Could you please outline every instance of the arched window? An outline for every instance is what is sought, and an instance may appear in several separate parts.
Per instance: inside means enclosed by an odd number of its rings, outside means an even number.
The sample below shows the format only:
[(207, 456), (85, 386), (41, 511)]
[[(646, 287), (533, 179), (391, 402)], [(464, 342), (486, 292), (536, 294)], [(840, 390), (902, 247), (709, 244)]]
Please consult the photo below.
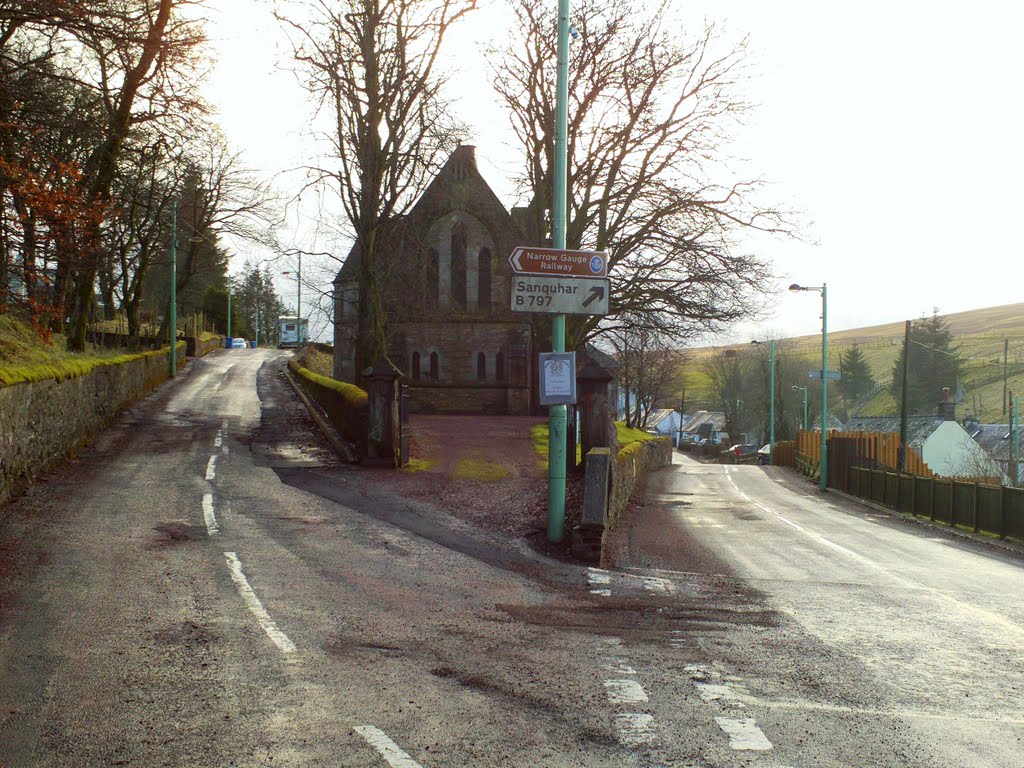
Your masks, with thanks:
[(505, 364), (503, 352), (497, 352), (495, 358), (495, 377), (497, 381), (502, 382), (505, 378)]
[(437, 249), (431, 248), (429, 249), (426, 273), (425, 277), (426, 281), (426, 298), (427, 306), (432, 309), (437, 308), (439, 301), (439, 255)]
[(412, 353), (411, 366), (411, 376), (413, 380), (419, 380), (421, 375), (420, 364), (420, 354), (417, 350)]
[(489, 249), (485, 247), (480, 250), (478, 257), (478, 299), (477, 301), (479, 309), (483, 311), (489, 311), (491, 307), (491, 254)]
[(476, 361), (476, 375), (478, 380), (482, 381), (486, 379), (486, 358), (485, 353), (481, 352), (477, 354)]
[(465, 227), (463, 223), (459, 222), (452, 227), (451, 244), (451, 293), (453, 305), (458, 308), (465, 308), (467, 296), (466, 287), (466, 272), (467, 268), (466, 257), (467, 240)]
[(439, 357), (437, 351), (431, 353), (430, 358), (430, 376), (431, 380), (438, 381), (439, 379)]

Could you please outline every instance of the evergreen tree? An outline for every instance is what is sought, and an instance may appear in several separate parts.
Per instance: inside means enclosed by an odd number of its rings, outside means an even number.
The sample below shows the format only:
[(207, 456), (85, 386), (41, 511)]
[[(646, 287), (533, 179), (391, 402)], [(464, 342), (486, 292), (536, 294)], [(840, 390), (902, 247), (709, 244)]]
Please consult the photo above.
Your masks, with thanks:
[(844, 399), (848, 401), (855, 401), (874, 390), (876, 386), (871, 370), (858, 345), (854, 345), (840, 356), (840, 361), (842, 376), (842, 383)]
[[(908, 381), (908, 413), (925, 415), (934, 413), (942, 397), (942, 388), (948, 388), (955, 392), (958, 379), (960, 360), (958, 351), (953, 345), (953, 336), (945, 321), (936, 310), (930, 318), (922, 318), (912, 326), (910, 335)], [(893, 369), (892, 391), (898, 404), (901, 399), (904, 353), (902, 349)]]

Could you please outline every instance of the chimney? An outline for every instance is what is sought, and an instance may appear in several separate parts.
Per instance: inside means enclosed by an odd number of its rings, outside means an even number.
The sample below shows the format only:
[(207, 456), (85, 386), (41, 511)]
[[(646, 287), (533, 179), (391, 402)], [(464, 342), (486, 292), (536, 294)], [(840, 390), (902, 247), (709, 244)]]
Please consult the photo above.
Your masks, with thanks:
[(943, 387), (941, 400), (938, 405), (937, 415), (945, 421), (955, 420), (955, 405), (949, 387)]

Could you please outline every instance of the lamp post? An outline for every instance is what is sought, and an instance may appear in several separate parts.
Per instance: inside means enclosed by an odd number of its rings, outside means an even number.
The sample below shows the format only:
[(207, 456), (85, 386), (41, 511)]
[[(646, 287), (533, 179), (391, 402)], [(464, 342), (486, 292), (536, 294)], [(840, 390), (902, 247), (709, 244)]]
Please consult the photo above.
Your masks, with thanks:
[(802, 428), (805, 432), (807, 429), (808, 413), (808, 390), (807, 386), (798, 386), (794, 385), (791, 390), (798, 391), (802, 391), (803, 395), (803, 415)]
[(298, 255), (298, 266), (296, 272), (287, 271), (280, 273), (284, 276), (290, 276), (294, 274), (297, 279), (297, 297), (296, 312), (297, 330), (296, 332), (297, 346), (301, 346), (303, 342), (302, 333), (301, 298), (301, 252)]
[(232, 286), (229, 278), (227, 285), (227, 324), (226, 345), (228, 349), (232, 348), (231, 325), (231, 292)]
[[(769, 465), (774, 465), (774, 457), (775, 415), (774, 411), (775, 387), (775, 348), (774, 339), (769, 341), (770, 355), (770, 400), (769, 417), (770, 421), (769, 428)], [(761, 342), (753, 339), (752, 344), (760, 344)]]
[(177, 219), (176, 215), (177, 201), (175, 200), (172, 206), (172, 228), (170, 248), (170, 301), (168, 322), (170, 342), (169, 365), (169, 376), (173, 379), (176, 375), (176, 325), (177, 321), (176, 312), (176, 261), (177, 231)]
[(820, 490), (826, 493), (828, 468), (827, 463), (827, 389), (828, 357), (827, 334), (827, 284), (823, 283), (822, 286), (801, 286), (795, 283), (789, 286), (789, 290), (793, 292), (810, 291), (817, 291), (821, 293), (822, 299), (822, 366), (821, 371), (822, 393), (822, 417), (820, 463)]

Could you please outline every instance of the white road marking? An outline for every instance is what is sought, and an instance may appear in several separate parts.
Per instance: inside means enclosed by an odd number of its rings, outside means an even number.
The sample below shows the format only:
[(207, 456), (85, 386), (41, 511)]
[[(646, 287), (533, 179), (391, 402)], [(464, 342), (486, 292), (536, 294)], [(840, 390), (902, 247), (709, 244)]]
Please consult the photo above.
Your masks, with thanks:
[(604, 665), (605, 671), (617, 675), (636, 675), (635, 669), (621, 661), (616, 659), (613, 659)]
[(642, 713), (618, 713), (613, 716), (613, 725), (620, 743), (629, 746), (638, 746), (649, 743), (655, 738), (655, 727), (653, 715)]
[(592, 589), (589, 591), (593, 594), (598, 595), (604, 597), (610, 597), (612, 593), (610, 589)]
[(215, 480), (215, 472), (217, 455), (214, 455), (210, 457), (207, 465), (205, 475), (205, 480), (210, 481)]
[(759, 508), (769, 514), (774, 515), (777, 519), (823, 544), (852, 558), (860, 560), (864, 559), (861, 555), (849, 549), (829, 540), (817, 533), (809, 531), (763, 504), (759, 502), (755, 502), (738, 487), (731, 475), (729, 475), (729, 480), (738, 494), (747, 501), (752, 503)]
[(381, 730), (373, 726), (364, 725), (354, 727), (355, 732), (362, 736), (388, 763), (393, 768), (423, 768), (404, 751)]
[(609, 584), (611, 580), (611, 576), (608, 572), (593, 568), (588, 568), (587, 573), (588, 583), (592, 585), (599, 584)]
[(209, 493), (203, 495), (202, 504), (205, 522), (209, 536), (213, 536), (220, 531), (215, 517), (213, 501), (213, 495)]
[(604, 681), (607, 696), (610, 703), (615, 704), (627, 704), (645, 702), (649, 700), (647, 695), (641, 685), (634, 680), (628, 679), (611, 679)]
[(771, 743), (756, 724), (754, 718), (737, 718), (715, 717), (715, 721), (730, 740), (730, 746), (733, 750), (742, 751), (767, 751), (773, 748)]
[(728, 685), (698, 682), (694, 682), (703, 701), (710, 703), (715, 702), (727, 703), (731, 706), (741, 708), (745, 706), (738, 698), (735, 693)]
[(239, 560), (234, 552), (224, 552), (231, 573), (231, 577), (236, 586), (243, 601), (257, 619), (260, 625), (275, 645), (285, 654), (291, 654), (296, 652), (296, 647), (286, 634), (279, 629), (266, 611), (245, 577)]

